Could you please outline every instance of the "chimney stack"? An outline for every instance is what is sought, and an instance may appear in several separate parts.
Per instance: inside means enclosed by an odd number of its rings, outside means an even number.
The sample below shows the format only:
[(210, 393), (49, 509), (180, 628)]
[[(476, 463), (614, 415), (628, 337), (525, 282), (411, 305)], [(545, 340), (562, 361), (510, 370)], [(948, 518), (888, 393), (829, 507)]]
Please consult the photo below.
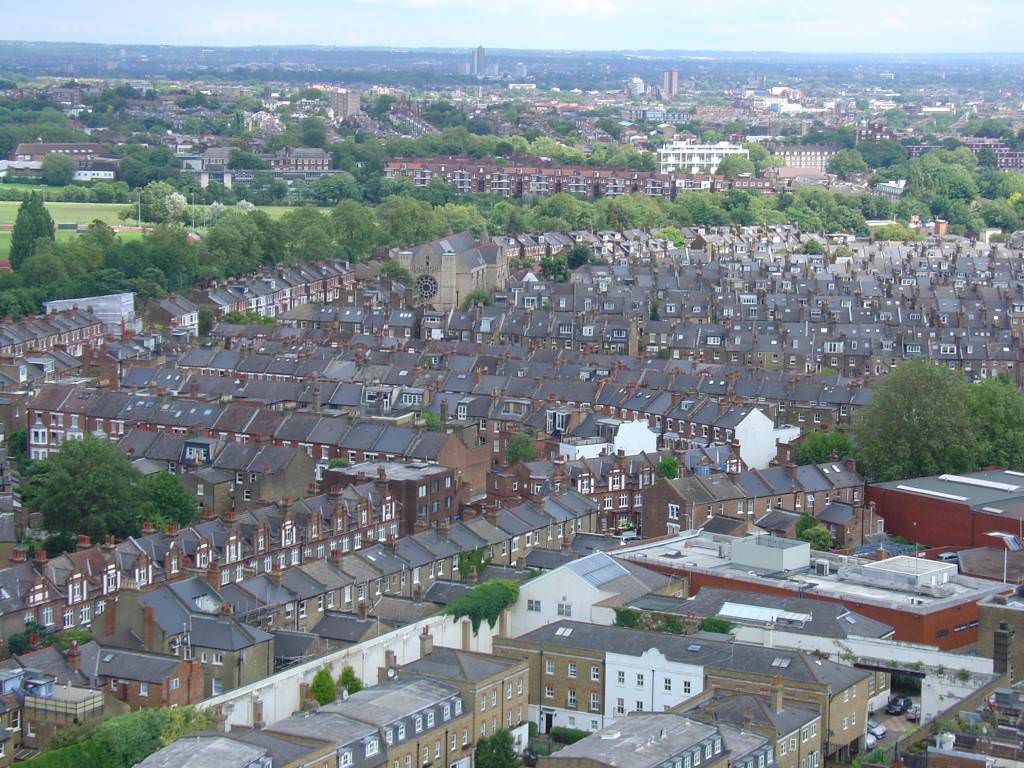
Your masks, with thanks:
[(775, 713), (780, 713), (783, 709), (783, 689), (781, 675), (776, 673), (772, 682), (771, 696), (772, 708)]
[(79, 671), (81, 659), (80, 656), (80, 651), (76, 640), (71, 640), (69, 647), (65, 655), (65, 658), (69, 667), (75, 671)]
[(433, 639), (428, 627), (425, 624), (419, 637), (420, 653), (420, 658), (430, 655), (433, 649)]
[(79, 551), (87, 549), (91, 546), (91, 540), (89, 536), (84, 534), (78, 534), (76, 542), (76, 550)]
[(143, 643), (146, 649), (153, 651), (155, 614), (153, 606), (143, 606)]
[(993, 634), (993, 670), (996, 674), (1007, 675), (1012, 679), (1012, 662), (1011, 651), (1013, 643), (1014, 629), (1007, 621), (1000, 621), (997, 629)]
[(365, 600), (360, 600), (357, 605), (357, 615), (360, 620), (366, 620), (368, 617), (368, 608), (367, 604)]

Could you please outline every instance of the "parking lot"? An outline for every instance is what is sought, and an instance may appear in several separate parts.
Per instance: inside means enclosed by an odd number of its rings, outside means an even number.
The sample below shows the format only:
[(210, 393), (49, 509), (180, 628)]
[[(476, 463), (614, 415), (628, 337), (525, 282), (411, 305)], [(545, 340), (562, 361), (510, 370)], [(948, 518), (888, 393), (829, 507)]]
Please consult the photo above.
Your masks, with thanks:
[[(884, 738), (878, 740), (878, 747), (884, 747), (889, 746), (899, 740), (900, 736), (905, 732), (917, 726), (916, 722), (907, 721), (905, 714), (897, 715), (889, 715), (884, 712), (884, 707), (877, 709), (874, 715), (870, 718), (887, 729), (887, 732)], [(912, 700), (915, 705), (920, 703), (918, 697), (912, 697)]]

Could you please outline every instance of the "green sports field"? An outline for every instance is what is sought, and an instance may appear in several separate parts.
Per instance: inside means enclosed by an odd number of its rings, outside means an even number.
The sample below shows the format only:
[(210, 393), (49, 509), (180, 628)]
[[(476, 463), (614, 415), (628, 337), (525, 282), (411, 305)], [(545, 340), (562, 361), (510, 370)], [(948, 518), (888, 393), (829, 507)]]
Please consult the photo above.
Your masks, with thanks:
[[(58, 203), (47, 203), (46, 207), (56, 224), (75, 224), (80, 223), (87, 224), (97, 219), (101, 220), (109, 224), (130, 224), (134, 222), (121, 220), (117, 214), (129, 207), (123, 204), (78, 203)], [(0, 201), (0, 224), (14, 224), (20, 203), (15, 201)]]
[[(54, 202), (45, 204), (56, 225), (88, 224), (98, 219), (111, 225), (134, 226), (135, 219), (124, 220), (119, 217), (120, 213), (131, 206), (127, 204), (77, 203)], [(15, 221), (20, 203), (13, 201), (0, 201), (0, 225), (12, 225)], [(10, 251), (11, 229), (0, 230), (0, 259), (6, 259)], [(260, 208), (276, 219), (292, 208), (286, 206), (269, 206)], [(75, 231), (58, 229), (57, 234), (58, 241), (76, 237)], [(122, 232), (118, 235), (124, 239), (131, 239), (142, 236), (137, 232)]]

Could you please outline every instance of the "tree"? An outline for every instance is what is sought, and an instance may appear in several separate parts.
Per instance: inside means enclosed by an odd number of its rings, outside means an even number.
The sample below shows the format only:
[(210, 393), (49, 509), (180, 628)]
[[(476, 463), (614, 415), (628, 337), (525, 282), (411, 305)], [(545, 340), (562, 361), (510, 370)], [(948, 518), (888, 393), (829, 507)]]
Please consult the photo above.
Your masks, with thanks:
[(540, 260), (541, 273), (544, 278), (552, 282), (566, 282), (568, 279), (568, 269), (566, 260), (558, 256), (543, 256)]
[(138, 534), (140, 518), (137, 487), (141, 476), (131, 465), (125, 453), (113, 442), (87, 437), (81, 441), (73, 440), (65, 442), (59, 452), (36, 465), (36, 471), (31, 475), (25, 501), (29, 509), (42, 513), (44, 525), (50, 532), (84, 533), (97, 542), (109, 533), (119, 539)]
[(794, 527), (794, 532), (797, 538), (801, 538), (803, 533), (817, 525), (817, 521), (812, 515), (804, 513), (800, 515)]
[(338, 685), (346, 690), (350, 695), (359, 692), (363, 687), (362, 682), (356, 674), (351, 666), (345, 666), (342, 671), (338, 681)]
[(40, 239), (54, 240), (55, 236), (53, 220), (43, 204), (42, 198), (37, 192), (33, 192), (23, 200), (19, 208), (12, 234), (9, 259), (13, 269), (18, 270), (35, 252)]
[(845, 180), (858, 173), (866, 173), (869, 169), (868, 165), (859, 151), (855, 149), (845, 149), (840, 151), (830, 159), (827, 165), (827, 172)]
[(569, 250), (566, 255), (566, 262), (569, 269), (573, 270), (589, 262), (593, 253), (589, 247), (582, 243), (575, 243)]
[(756, 171), (755, 165), (752, 161), (741, 155), (735, 154), (731, 155), (726, 155), (717, 166), (716, 174), (729, 178), (734, 178), (745, 175), (753, 176)]
[(700, 631), (722, 634), (730, 634), (735, 625), (728, 621), (717, 617), (707, 617), (700, 623)]
[(505, 463), (510, 466), (523, 462), (533, 461), (536, 457), (536, 450), (532, 440), (526, 435), (522, 433), (515, 433), (508, 441), (505, 452)]
[(676, 479), (679, 475), (679, 464), (677, 458), (667, 456), (660, 459), (656, 466), (656, 472), (658, 476), (667, 479)]
[(199, 310), (198, 315), (198, 335), (201, 337), (209, 336), (214, 324), (215, 316), (211, 309), (204, 307)]
[(972, 433), (977, 441), (975, 464), (977, 468), (995, 466), (1018, 471), (1024, 469), (1024, 402), (1012, 382), (1003, 377), (968, 386), (966, 390), (968, 408), (972, 425)]
[(71, 183), (77, 170), (77, 163), (73, 158), (67, 155), (56, 153), (51, 153), (44, 156), (41, 166), (43, 182), (50, 186), (65, 186)]
[(517, 768), (520, 762), (515, 752), (512, 736), (507, 729), (501, 728), (490, 736), (479, 739), (474, 752), (474, 765), (478, 768)]
[(163, 472), (158, 472), (143, 479), (139, 485), (140, 499), (140, 509), (143, 519), (153, 523), (157, 528), (166, 529), (169, 523), (182, 527), (198, 522), (199, 518), (197, 503), (188, 493), (178, 476)]
[(424, 426), (427, 431), (436, 432), (443, 431), (445, 425), (439, 414), (431, 410), (425, 405), (421, 408), (420, 415), (424, 422)]
[[(186, 202), (184, 197), (170, 184), (164, 181), (154, 181), (145, 185), (140, 194), (141, 204), (141, 217), (143, 221), (154, 223), (165, 223), (179, 221)], [(125, 210), (123, 215), (129, 220), (136, 218), (136, 209), (132, 207)]]
[(810, 237), (800, 246), (800, 252), (812, 255), (824, 255), (828, 252), (825, 247), (817, 238)]
[(267, 170), (269, 166), (266, 161), (254, 153), (236, 149), (232, 149), (227, 167), (232, 170)]
[(878, 482), (971, 470), (974, 466), (976, 441), (966, 399), (966, 384), (960, 374), (925, 359), (906, 361), (872, 389), (872, 397), (853, 426), (858, 463), (869, 481)]
[(832, 536), (826, 528), (817, 525), (807, 529), (800, 534), (799, 538), (804, 541), (808, 542), (813, 550), (820, 551), (827, 551), (831, 549), (832, 545)]
[(998, 167), (998, 159), (994, 150), (988, 147), (982, 147), (977, 153), (977, 163), (980, 168), (993, 169)]
[(368, 256), (379, 237), (378, 227), (372, 211), (365, 206), (352, 200), (342, 199), (331, 212), (331, 220), (335, 230), (335, 237), (342, 255), (351, 261), (358, 261)]
[(492, 297), (489, 292), (481, 289), (476, 289), (467, 294), (460, 307), (461, 311), (465, 312), (472, 308), (476, 303), (484, 306), (491, 306), (494, 302)]
[(384, 276), (401, 282), (408, 286), (412, 285), (412, 276), (406, 268), (394, 261), (387, 261), (381, 267), (380, 273)]
[(827, 432), (816, 430), (806, 436), (797, 449), (795, 458), (797, 465), (820, 464), (829, 461), (835, 453), (841, 459), (852, 454), (852, 446), (848, 437), (834, 428)]
[(315, 675), (309, 688), (309, 692), (313, 699), (320, 705), (326, 705), (336, 700), (336, 691), (334, 681), (328, 669), (322, 667)]
[(327, 142), (327, 131), (323, 120), (317, 117), (308, 117), (301, 122), (301, 142), (303, 147), (317, 148), (321, 148), (325, 146)]

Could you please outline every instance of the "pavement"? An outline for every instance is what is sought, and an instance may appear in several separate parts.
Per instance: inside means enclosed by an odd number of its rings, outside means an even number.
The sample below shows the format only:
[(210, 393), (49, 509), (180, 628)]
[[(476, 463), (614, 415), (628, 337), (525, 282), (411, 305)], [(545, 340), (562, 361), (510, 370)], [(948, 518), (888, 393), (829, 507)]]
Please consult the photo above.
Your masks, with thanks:
[[(918, 723), (907, 721), (905, 713), (900, 715), (889, 715), (885, 714), (884, 709), (880, 708), (871, 719), (884, 726), (887, 730), (885, 737), (878, 740), (878, 746), (882, 747), (890, 745), (899, 740), (901, 734), (916, 727)], [(918, 697), (912, 699), (914, 704), (920, 704)]]

